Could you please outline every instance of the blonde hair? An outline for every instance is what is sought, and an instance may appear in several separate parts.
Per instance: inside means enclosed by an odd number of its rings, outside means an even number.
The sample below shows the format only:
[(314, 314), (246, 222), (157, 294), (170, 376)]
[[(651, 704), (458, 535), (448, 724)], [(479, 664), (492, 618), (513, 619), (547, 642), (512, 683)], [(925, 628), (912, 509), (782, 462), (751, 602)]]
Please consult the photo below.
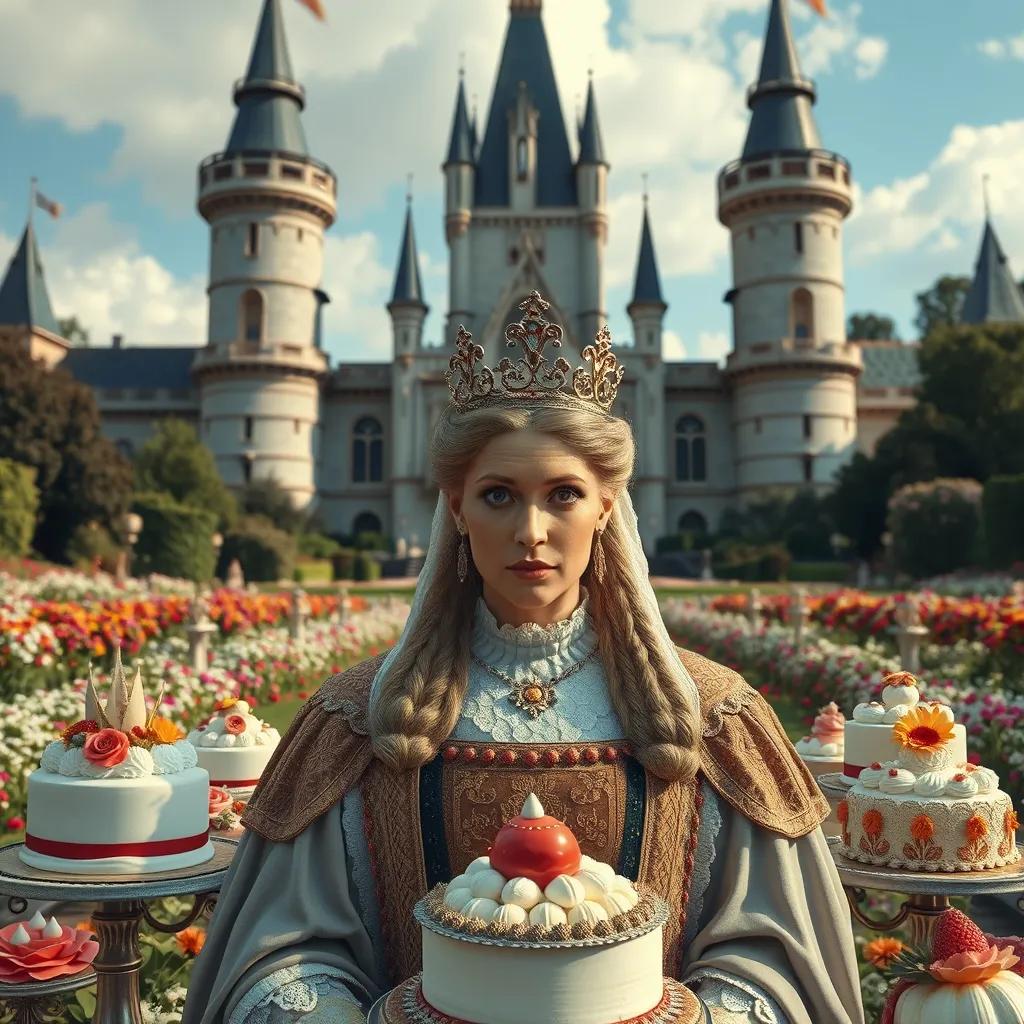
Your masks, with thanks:
[[(697, 773), (700, 732), (699, 709), (689, 700), (686, 673), (674, 651), (666, 651), (639, 589), (650, 584), (637, 576), (627, 557), (626, 532), (636, 525), (622, 523), (616, 504), (602, 535), (606, 572), (600, 584), (593, 577), (592, 562), (583, 575), (611, 698), (636, 757), (654, 774), (666, 780), (689, 780)], [(456, 726), (468, 685), (469, 641), (481, 580), (474, 568), (464, 584), (457, 581), (455, 566), (460, 538), (452, 517), (447, 515), (438, 541), (445, 571), (436, 573), (428, 583), (420, 616), (397, 656), (376, 682), (369, 720), (375, 755), (394, 770), (414, 769), (430, 761)], [(470, 463), (493, 438), (512, 431), (531, 430), (556, 437), (591, 467), (607, 497), (617, 496), (628, 484), (634, 468), (635, 446), (628, 422), (583, 408), (511, 408), (492, 406), (460, 414), (449, 411), (439, 421), (429, 451), (439, 489), (449, 493), (461, 491)]]

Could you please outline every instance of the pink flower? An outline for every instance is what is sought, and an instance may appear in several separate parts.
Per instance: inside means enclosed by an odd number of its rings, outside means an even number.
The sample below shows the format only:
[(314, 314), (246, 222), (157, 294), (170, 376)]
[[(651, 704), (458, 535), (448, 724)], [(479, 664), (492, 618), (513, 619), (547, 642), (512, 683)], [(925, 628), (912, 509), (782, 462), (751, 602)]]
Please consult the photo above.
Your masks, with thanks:
[(209, 793), (209, 817), (217, 817), (222, 811), (231, 806), (233, 799), (229, 791), (223, 788), (214, 786), (210, 786)]
[(227, 733), (234, 735), (239, 735), (245, 732), (246, 728), (245, 718), (241, 715), (237, 714), (232, 714), (225, 717), (225, 729)]
[(6, 820), (5, 827), (7, 832), (15, 832), (24, 830), (26, 822), (21, 816), (13, 816)]
[[(86, 969), (98, 953), (99, 945), (88, 932), (61, 925), (61, 936), (57, 938), (44, 937), (42, 929), (30, 929), (27, 922), (9, 924), (0, 930), (0, 983), (11, 984), (51, 980), (62, 976), (76, 974)], [(10, 940), (19, 927), (25, 929), (29, 935), (28, 943), (14, 945)]]
[(1012, 969), (1019, 961), (1011, 946), (1003, 947), (992, 946), (984, 953), (971, 950), (951, 956), (943, 960), (938, 960), (929, 965), (929, 972), (937, 981), (958, 984), (968, 984), (987, 980), (1004, 970)]
[(130, 744), (128, 736), (117, 729), (107, 728), (91, 734), (87, 737), (83, 750), (84, 756), (93, 764), (99, 767), (110, 768), (122, 763), (128, 755)]

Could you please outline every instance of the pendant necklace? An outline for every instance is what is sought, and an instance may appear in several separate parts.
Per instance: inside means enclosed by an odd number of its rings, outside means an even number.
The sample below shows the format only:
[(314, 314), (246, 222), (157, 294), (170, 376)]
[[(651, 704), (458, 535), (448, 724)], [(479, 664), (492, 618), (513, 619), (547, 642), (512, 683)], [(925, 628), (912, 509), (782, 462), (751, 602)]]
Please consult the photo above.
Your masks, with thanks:
[(480, 667), (508, 684), (513, 689), (508, 698), (509, 702), (518, 708), (527, 712), (532, 719), (536, 719), (541, 713), (557, 703), (557, 696), (554, 689), (555, 685), (578, 671), (598, 653), (597, 646), (583, 659), (547, 681), (530, 678), (518, 682), (471, 653), (471, 659)]

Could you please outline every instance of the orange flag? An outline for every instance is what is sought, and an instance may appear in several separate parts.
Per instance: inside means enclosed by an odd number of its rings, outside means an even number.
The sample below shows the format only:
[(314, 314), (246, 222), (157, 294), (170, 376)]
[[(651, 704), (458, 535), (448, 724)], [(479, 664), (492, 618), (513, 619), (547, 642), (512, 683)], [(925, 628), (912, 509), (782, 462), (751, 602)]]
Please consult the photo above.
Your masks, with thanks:
[(808, 0), (808, 2), (818, 14), (824, 17), (827, 13), (825, 4), (825, 0)]
[(302, 5), (306, 7), (320, 20), (325, 20), (325, 13), (322, 5), (321, 0), (298, 0)]

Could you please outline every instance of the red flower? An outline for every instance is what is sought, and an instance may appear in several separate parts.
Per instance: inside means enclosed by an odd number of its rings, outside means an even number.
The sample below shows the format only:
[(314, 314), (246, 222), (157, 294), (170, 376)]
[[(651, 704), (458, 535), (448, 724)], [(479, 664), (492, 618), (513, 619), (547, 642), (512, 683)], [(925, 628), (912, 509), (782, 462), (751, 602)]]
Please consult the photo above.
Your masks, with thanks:
[(211, 818), (217, 816), (232, 804), (232, 797), (228, 790), (211, 785), (209, 789), (209, 809), (208, 813)]
[(25, 829), (25, 820), (19, 816), (11, 816), (6, 822), (5, 827), (8, 832), (17, 832)]
[[(50, 980), (79, 973), (87, 968), (99, 951), (99, 945), (88, 932), (62, 925), (60, 938), (44, 937), (41, 929), (31, 929), (26, 922), (9, 924), (0, 930), (0, 983), (13, 984)], [(29, 941), (22, 944), (11, 944), (11, 938), (20, 926), (29, 934)]]
[(239, 735), (244, 733), (246, 729), (246, 723), (245, 719), (242, 715), (232, 714), (225, 717), (225, 729), (227, 733), (234, 735)]
[(99, 767), (110, 768), (122, 763), (128, 755), (130, 747), (130, 742), (127, 734), (115, 729), (107, 728), (91, 734), (87, 737), (83, 750), (84, 755), (89, 762)]

